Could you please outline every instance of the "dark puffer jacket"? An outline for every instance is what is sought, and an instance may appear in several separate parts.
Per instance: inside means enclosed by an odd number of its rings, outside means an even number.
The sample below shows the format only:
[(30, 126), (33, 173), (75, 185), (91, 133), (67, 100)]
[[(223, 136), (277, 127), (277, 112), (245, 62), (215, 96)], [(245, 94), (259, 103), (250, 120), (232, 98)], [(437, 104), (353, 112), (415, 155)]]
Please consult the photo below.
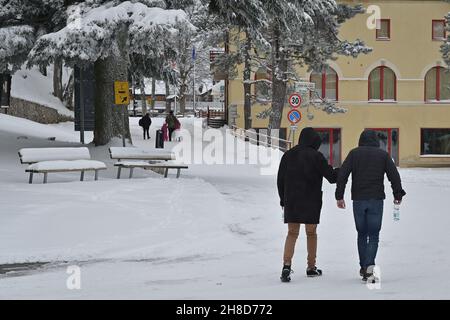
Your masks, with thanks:
[(322, 184), (324, 176), (331, 183), (336, 183), (337, 171), (330, 166), (324, 156), (318, 150), (321, 144), (321, 137), (311, 128), (306, 128), (302, 130), (299, 140), (299, 144), (284, 154), (280, 163), (277, 182), (280, 199), (280, 203), (284, 208), (285, 223), (319, 224), (322, 205)]
[(395, 164), (387, 152), (379, 148), (380, 146), (376, 132), (371, 130), (366, 130), (361, 134), (359, 142), (359, 147), (352, 150), (347, 157), (342, 166), (339, 172), (336, 193), (335, 195), (337, 200), (343, 200), (345, 189), (350, 173), (352, 174), (352, 200), (381, 200), (385, 199), (384, 184), (384, 174), (386, 173), (392, 187), (394, 198), (400, 201), (406, 193), (402, 188), (400, 176)]

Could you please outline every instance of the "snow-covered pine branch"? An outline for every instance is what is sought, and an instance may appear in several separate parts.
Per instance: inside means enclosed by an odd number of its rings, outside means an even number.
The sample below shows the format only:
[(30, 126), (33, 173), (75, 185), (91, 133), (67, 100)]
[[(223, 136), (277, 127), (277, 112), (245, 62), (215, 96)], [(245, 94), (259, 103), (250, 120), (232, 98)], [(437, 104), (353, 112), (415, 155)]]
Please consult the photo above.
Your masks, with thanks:
[(27, 25), (15, 26), (0, 28), (0, 72), (4, 72), (13, 73), (20, 68), (34, 44), (35, 36), (34, 28)]
[(186, 13), (181, 10), (168, 10), (157, 7), (150, 7), (140, 2), (125, 1), (115, 6), (114, 0), (98, 6), (90, 6), (87, 2), (68, 7), (68, 17), (67, 26), (57, 32), (45, 35), (39, 38), (29, 56), (29, 65), (35, 64), (50, 63), (57, 57), (64, 59), (66, 63), (71, 64), (90, 62), (94, 62), (99, 59), (118, 54), (116, 36), (119, 29), (126, 25), (128, 37), (128, 52), (142, 54), (147, 52), (154, 53), (154, 48), (158, 48), (159, 43), (163, 38), (172, 36), (176, 32), (173, 27), (175, 23), (186, 22), (186, 27), (194, 28), (187, 20)]

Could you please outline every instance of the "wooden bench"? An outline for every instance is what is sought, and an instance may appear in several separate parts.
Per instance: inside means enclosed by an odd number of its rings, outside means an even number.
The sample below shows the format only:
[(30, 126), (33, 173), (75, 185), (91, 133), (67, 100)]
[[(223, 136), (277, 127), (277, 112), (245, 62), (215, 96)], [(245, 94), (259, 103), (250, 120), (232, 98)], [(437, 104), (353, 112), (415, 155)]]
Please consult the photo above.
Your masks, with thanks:
[(43, 184), (47, 183), (47, 177), (48, 173), (63, 172), (81, 172), (80, 181), (84, 181), (84, 173), (87, 171), (95, 171), (95, 180), (98, 180), (98, 171), (107, 169), (106, 165), (103, 162), (92, 160), (88, 148), (84, 147), (77, 148), (25, 148), (19, 150), (19, 157), (22, 164), (27, 164), (29, 165), (25, 171), (26, 172), (30, 173), (29, 179), (29, 183), (33, 184), (33, 173), (43, 173), (44, 175)]
[(129, 175), (130, 180), (133, 176), (133, 172), (135, 168), (140, 168), (148, 170), (155, 169), (164, 169), (164, 177), (167, 178), (169, 169), (177, 169), (177, 178), (179, 178), (181, 169), (188, 169), (189, 166), (172, 163), (168, 163), (169, 160), (175, 160), (175, 153), (162, 150), (152, 150), (129, 147), (110, 147), (109, 150), (111, 159), (117, 160), (119, 161), (113, 165), (118, 168), (117, 179), (120, 179), (122, 167), (130, 170)]

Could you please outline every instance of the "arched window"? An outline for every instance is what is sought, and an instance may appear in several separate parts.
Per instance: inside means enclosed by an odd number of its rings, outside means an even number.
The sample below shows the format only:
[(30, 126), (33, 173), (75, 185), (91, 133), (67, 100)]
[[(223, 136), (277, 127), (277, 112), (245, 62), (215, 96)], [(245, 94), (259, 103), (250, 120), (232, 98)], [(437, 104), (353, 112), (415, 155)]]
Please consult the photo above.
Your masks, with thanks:
[(315, 90), (318, 96), (324, 99), (334, 100), (338, 100), (338, 76), (335, 70), (328, 66), (324, 66), (320, 72), (312, 71), (310, 78), (310, 82), (315, 83)]
[(369, 78), (369, 100), (389, 101), (390, 100), (394, 101), (397, 99), (396, 86), (396, 76), (394, 72), (389, 68), (385, 66), (381, 66), (376, 68), (370, 73)]
[(271, 82), (271, 75), (270, 71), (266, 68), (264, 67), (260, 67), (255, 74), (255, 92), (256, 100), (261, 102), (268, 101), (270, 100), (272, 95)]
[(425, 77), (425, 100), (430, 102), (437, 101), (450, 101), (450, 70), (439, 66), (433, 68), (429, 70)]

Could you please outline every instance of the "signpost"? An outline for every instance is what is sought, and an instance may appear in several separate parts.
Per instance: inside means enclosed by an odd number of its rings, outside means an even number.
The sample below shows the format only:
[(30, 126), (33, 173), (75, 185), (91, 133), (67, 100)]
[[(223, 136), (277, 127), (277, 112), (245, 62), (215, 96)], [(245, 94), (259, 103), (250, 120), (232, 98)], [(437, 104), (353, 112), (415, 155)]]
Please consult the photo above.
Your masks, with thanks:
[(127, 81), (115, 81), (114, 84), (114, 97), (115, 105), (122, 106), (124, 106), (123, 110), (122, 125), (123, 132), (122, 133), (122, 142), (124, 148), (126, 146), (125, 139), (125, 117), (127, 116), (127, 112), (130, 98), (129, 97), (129, 85)]
[(5, 113), (7, 113), (7, 111), (10, 105), (10, 101), (11, 81), (11, 75), (7, 74), (0, 74), (0, 108), (5, 109)]
[(294, 94), (289, 98), (289, 104), (297, 106), (292, 108), (292, 110), (288, 112), (287, 116), (288, 120), (291, 124), (290, 129), (291, 127), (291, 131), (290, 135), (292, 138), (292, 146), (296, 145), (295, 144), (295, 131), (297, 131), (297, 125), (302, 119), (302, 113), (297, 109), (301, 104), (301, 97), (298, 101), (296, 98), (301, 96)]
[(85, 141), (84, 135), (85, 131), (94, 131), (95, 123), (95, 109), (94, 105), (95, 93), (95, 78), (93, 65), (86, 65), (82, 67), (75, 66), (74, 71), (75, 80), (74, 85), (75, 106), (74, 110), (75, 116), (75, 131), (80, 131), (80, 141), (83, 145)]

